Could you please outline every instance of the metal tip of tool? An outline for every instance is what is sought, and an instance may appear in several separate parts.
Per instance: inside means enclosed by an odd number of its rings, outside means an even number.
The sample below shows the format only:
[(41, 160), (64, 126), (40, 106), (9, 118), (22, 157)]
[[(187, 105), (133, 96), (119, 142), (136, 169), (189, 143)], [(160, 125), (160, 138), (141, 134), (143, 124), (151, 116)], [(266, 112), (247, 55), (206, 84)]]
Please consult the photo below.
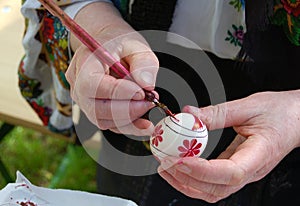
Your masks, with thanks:
[(153, 101), (154, 104), (158, 107), (162, 109), (165, 113), (166, 114), (177, 120), (175, 116), (175, 114), (173, 114), (169, 108), (164, 104), (158, 101), (158, 99), (154, 98)]
[(159, 101), (155, 96), (154, 93), (150, 92), (146, 92), (145, 94), (146, 94), (145, 100), (146, 99), (151, 102), (155, 104), (155, 106), (163, 110), (165, 114), (172, 117), (177, 120), (174, 114), (170, 111), (166, 105), (160, 102)]

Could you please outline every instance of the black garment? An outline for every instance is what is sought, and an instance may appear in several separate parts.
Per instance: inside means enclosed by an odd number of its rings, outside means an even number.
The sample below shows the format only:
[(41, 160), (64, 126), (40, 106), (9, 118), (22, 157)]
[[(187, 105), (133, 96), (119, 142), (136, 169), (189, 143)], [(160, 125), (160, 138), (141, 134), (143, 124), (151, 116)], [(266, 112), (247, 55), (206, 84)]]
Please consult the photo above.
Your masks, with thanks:
[(172, 21), (173, 14), (177, 0), (163, 0), (165, 1), (157, 0), (153, 0), (149, 1), (143, 0), (135, 0), (132, 6), (132, 14), (128, 17), (128, 21), (130, 21), (134, 29), (139, 30), (150, 30), (148, 29), (156, 30), (160, 30), (167, 31), (171, 24), (171, 19)]

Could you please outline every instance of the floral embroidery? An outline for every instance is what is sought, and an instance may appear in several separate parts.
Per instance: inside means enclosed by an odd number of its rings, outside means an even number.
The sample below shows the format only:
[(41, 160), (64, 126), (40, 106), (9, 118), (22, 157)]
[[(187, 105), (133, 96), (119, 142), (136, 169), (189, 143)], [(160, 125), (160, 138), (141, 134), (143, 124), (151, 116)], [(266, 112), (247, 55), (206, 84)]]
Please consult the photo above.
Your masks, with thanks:
[(50, 13), (42, 11), (44, 14), (40, 14), (41, 18), (43, 18), (44, 24), (43, 22), (41, 30), (42, 36), (42, 41), (45, 45), (46, 52), (50, 61), (52, 62), (56, 72), (58, 78), (61, 84), (65, 89), (69, 89), (69, 85), (65, 77), (65, 73), (68, 67), (68, 63), (69, 58), (68, 51), (68, 31), (58, 18), (51, 15)]
[(195, 139), (190, 140), (192, 141), (184, 140), (183, 142), (183, 146), (179, 146), (178, 149), (181, 152), (179, 156), (182, 157), (192, 157), (200, 153), (200, 149), (202, 145), (201, 143), (197, 143), (197, 140)]
[(246, 8), (245, 7), (245, 0), (232, 0), (228, 3), (233, 6), (234, 6), (235, 10), (236, 8), (239, 13), (242, 9)]
[(243, 42), (244, 34), (244, 28), (241, 24), (238, 28), (237, 26), (233, 24), (232, 26), (233, 30), (233, 32), (229, 30), (227, 31), (228, 37), (225, 38), (225, 41), (228, 41), (235, 46), (239, 46), (241, 47)]
[(284, 8), (288, 13), (288, 14), (292, 15), (291, 14), (296, 17), (298, 17), (300, 14), (300, 0), (281, 0), (282, 3)]
[(279, 26), (282, 26), (289, 40), (294, 44), (298, 46), (300, 46), (300, 0), (276, 0), (275, 3), (274, 10), (274, 14), (272, 18), (272, 23)]
[(24, 64), (23, 60), (22, 60), (19, 66), (18, 77), (19, 75), (19, 86), (22, 96), (24, 96), (26, 100), (29, 100), (31, 98), (35, 98), (39, 96), (39, 95), (44, 91), (40, 89), (41, 84), (38, 80), (29, 78), (24, 75)]
[(155, 127), (155, 130), (152, 136), (154, 136), (154, 138), (152, 140), (152, 145), (155, 145), (157, 147), (160, 141), (161, 143), (163, 140), (162, 136), (160, 135), (162, 135), (164, 131), (162, 129), (162, 125), (158, 125), (160, 126)]
[(44, 19), (44, 23), (42, 28), (41, 31), (43, 35), (44, 43), (46, 43), (50, 40), (53, 40), (53, 36), (54, 32), (53, 24), (54, 20), (51, 18), (49, 18), (45, 17)]
[(31, 99), (30, 104), (37, 114), (38, 114), (44, 125), (48, 125), (49, 119), (52, 113), (52, 109), (46, 106), (44, 106), (44, 104), (42, 100), (40, 99), (36, 99), (38, 100), (32, 100)]

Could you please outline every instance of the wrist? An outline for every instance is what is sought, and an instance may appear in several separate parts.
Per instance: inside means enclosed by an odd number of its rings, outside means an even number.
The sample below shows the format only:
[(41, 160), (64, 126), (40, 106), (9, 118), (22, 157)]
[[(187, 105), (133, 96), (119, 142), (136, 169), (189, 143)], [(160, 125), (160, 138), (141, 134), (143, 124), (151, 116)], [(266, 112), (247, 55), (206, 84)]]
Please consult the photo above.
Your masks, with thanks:
[[(123, 19), (119, 12), (114, 6), (113, 4), (105, 2), (96, 2), (88, 5), (82, 8), (76, 15), (74, 20), (92, 36), (96, 39), (102, 44), (106, 41), (115, 36), (124, 34), (125, 33), (134, 31)], [(73, 51), (74, 51), (83, 44), (71, 33), (70, 38), (70, 45)]]

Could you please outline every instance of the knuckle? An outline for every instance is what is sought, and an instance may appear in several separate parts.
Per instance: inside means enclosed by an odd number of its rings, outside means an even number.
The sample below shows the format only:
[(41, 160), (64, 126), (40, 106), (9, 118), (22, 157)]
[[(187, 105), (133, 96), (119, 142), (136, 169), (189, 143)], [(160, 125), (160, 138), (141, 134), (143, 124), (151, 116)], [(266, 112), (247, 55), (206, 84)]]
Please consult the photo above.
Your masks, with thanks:
[(70, 91), (70, 95), (71, 99), (75, 101), (76, 102), (78, 102), (78, 97), (75, 92), (75, 91), (71, 86)]
[(98, 126), (98, 128), (102, 130), (106, 130), (112, 128), (112, 126), (108, 121), (104, 120), (97, 120)]
[(217, 197), (221, 198), (225, 198), (226, 197), (232, 193), (232, 187), (223, 185), (221, 186), (220, 186), (216, 189), (214, 193), (211, 193)]
[(222, 199), (221, 197), (215, 196), (211, 194), (207, 193), (205, 194), (204, 194), (202, 198), (200, 199), (202, 199), (209, 203), (215, 203)]
[(240, 168), (238, 168), (232, 175), (230, 181), (229, 180), (229, 185), (237, 186), (242, 184), (246, 179), (247, 175), (247, 173), (244, 169)]
[(209, 194), (214, 197), (218, 197), (222, 198), (227, 196), (230, 192), (229, 191), (230, 188), (228, 186), (224, 185), (212, 185), (208, 191), (206, 192)]
[(111, 129), (107, 127), (104, 127), (100, 124), (97, 125), (97, 126), (99, 129), (104, 131), (105, 130)]
[(202, 111), (205, 109), (201, 108), (198, 111), (197, 109), (197, 114), (195, 114), (199, 117), (200, 117), (201, 120), (205, 122), (207, 126), (212, 127), (212, 123), (213, 123), (214, 116), (213, 116), (215, 112), (214, 113), (214, 109), (215, 111), (214, 106), (209, 106), (206, 108), (209, 112), (208, 115), (203, 115), (204, 112)]
[(129, 120), (130, 118), (132, 122), (133, 121), (137, 119), (143, 115), (148, 111), (148, 108), (145, 107), (141, 105), (138, 104), (140, 103), (134, 102), (137, 104), (130, 104), (129, 102), (129, 107), (124, 109), (124, 112), (127, 112)]
[[(219, 105), (213, 106), (213, 113), (212, 117), (216, 117), (218, 117), (219, 123), (217, 124), (220, 124), (220, 120), (223, 120), (223, 122), (221, 122), (222, 126), (225, 125), (226, 114), (227, 112), (226, 113), (226, 109), (225, 107), (220, 105), (221, 104), (217, 104)], [(211, 118), (211, 123), (213, 126), (214, 127), (220, 127), (220, 125), (215, 125), (218, 123), (214, 122), (214, 118), (212, 120)]]

